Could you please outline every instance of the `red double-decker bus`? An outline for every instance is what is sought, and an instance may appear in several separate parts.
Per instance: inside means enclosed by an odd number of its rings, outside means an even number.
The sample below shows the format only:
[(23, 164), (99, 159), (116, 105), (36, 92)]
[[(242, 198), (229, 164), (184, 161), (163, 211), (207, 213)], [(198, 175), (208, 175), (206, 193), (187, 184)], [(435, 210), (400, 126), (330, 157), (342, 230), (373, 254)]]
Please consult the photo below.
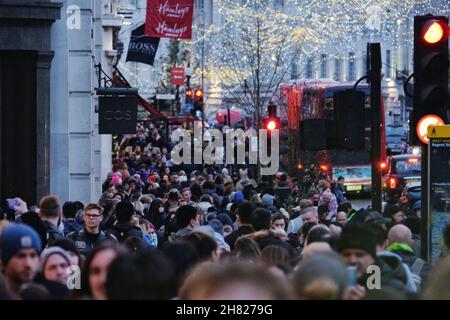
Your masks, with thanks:
[[(336, 110), (336, 93), (348, 90), (353, 90), (354, 83), (343, 83), (330, 80), (298, 80), (281, 86), (281, 92), (287, 112), (281, 119), (288, 122), (282, 129), (287, 131), (289, 149), (288, 160), (291, 171), (301, 171), (312, 166), (319, 172), (335, 179), (342, 175), (346, 180), (347, 191), (356, 193), (369, 192), (371, 187), (371, 164), (370, 159), (371, 137), (371, 124), (370, 91), (367, 84), (360, 84), (356, 90), (363, 93), (364, 107), (358, 114), (346, 115), (350, 121), (350, 125), (363, 126), (362, 137), (354, 137), (361, 140), (358, 146), (352, 144), (351, 138), (344, 146), (337, 142), (338, 130), (342, 130), (342, 124), (336, 119), (339, 115), (339, 110)], [(382, 122), (382, 159), (386, 159), (385, 150), (384, 109), (383, 106), (380, 111)]]

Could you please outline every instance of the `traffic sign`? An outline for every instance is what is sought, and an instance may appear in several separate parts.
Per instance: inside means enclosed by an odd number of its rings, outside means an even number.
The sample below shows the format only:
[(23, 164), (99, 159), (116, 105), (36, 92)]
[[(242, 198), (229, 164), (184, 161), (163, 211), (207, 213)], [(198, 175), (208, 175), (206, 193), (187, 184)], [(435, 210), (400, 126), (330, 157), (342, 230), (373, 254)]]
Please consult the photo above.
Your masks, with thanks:
[(428, 131), (427, 134), (428, 138), (450, 138), (450, 125), (443, 125), (435, 126), (433, 125), (428, 127)]
[(184, 67), (172, 67), (171, 70), (171, 80), (173, 85), (184, 85), (184, 84), (185, 78), (184, 80), (185, 75), (185, 71)]
[(416, 129), (416, 133), (418, 137), (424, 144), (428, 144), (429, 140), (427, 133), (428, 127), (432, 125), (435, 126), (439, 125), (443, 125), (445, 124), (443, 120), (439, 117), (435, 115), (431, 114), (425, 116), (420, 119), (417, 125)]
[(428, 194), (428, 200), (426, 204), (430, 219), (427, 222), (427, 238), (430, 239), (430, 244), (428, 247), (427, 257), (434, 263), (438, 261), (442, 254), (443, 232), (444, 228), (450, 221), (450, 213), (446, 208), (446, 204), (448, 200), (448, 195), (450, 195), (450, 182), (448, 178), (450, 175), (450, 125), (442, 126), (429, 126), (428, 131), (429, 143), (428, 148), (429, 160), (428, 185), (423, 186)]

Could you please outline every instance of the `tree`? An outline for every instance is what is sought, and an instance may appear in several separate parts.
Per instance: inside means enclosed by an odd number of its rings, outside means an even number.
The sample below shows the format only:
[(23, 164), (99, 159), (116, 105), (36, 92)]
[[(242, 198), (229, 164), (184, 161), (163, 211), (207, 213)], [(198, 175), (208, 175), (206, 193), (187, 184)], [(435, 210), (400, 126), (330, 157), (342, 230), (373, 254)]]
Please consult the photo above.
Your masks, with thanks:
[(259, 124), (263, 113), (263, 107), (273, 98), (279, 87), (280, 83), (286, 79), (292, 66), (299, 58), (303, 42), (307, 37), (307, 30), (297, 27), (294, 22), (295, 18), (268, 6), (263, 0), (250, 0), (241, 6), (236, 1), (220, 0), (218, 5), (226, 21), (222, 27), (212, 26), (206, 30), (203, 40), (208, 48), (206, 55), (207, 64), (206, 71), (208, 79), (213, 83), (218, 83), (232, 102), (254, 116), (254, 120)]
[(186, 62), (188, 61), (189, 54), (189, 50), (188, 46), (184, 43), (178, 40), (174, 39), (170, 39), (167, 45), (167, 55), (161, 56), (161, 64), (164, 71), (160, 86), (158, 89), (158, 92), (173, 92), (174, 88), (171, 82), (171, 68), (178, 66), (182, 67), (186, 66)]
[[(426, 0), (382, 0), (371, 3), (357, 0), (333, 0), (329, 1), (309, 0), (215, 0), (213, 4), (217, 6), (223, 22), (218, 25), (213, 24), (205, 28), (203, 16), (194, 27), (196, 61), (205, 60), (206, 75), (209, 85), (220, 88), (223, 97), (255, 117), (258, 123), (268, 102), (272, 101), (276, 102), (280, 84), (290, 78), (290, 70), (297, 69), (297, 74), (301, 69), (302, 59), (319, 52), (326, 52), (331, 47), (337, 54), (354, 50), (357, 39), (376, 39), (384, 42), (395, 41), (398, 21), (419, 11), (427, 10), (432, 5)], [(207, 48), (202, 55), (202, 48)]]

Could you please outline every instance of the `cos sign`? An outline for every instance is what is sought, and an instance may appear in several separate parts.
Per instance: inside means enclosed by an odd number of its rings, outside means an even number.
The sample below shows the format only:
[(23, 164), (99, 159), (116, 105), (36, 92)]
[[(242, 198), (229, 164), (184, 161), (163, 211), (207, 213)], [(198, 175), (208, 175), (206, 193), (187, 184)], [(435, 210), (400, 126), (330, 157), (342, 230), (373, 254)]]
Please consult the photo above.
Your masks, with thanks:
[(99, 134), (132, 134), (136, 133), (137, 113), (137, 103), (138, 101), (137, 96), (99, 96)]

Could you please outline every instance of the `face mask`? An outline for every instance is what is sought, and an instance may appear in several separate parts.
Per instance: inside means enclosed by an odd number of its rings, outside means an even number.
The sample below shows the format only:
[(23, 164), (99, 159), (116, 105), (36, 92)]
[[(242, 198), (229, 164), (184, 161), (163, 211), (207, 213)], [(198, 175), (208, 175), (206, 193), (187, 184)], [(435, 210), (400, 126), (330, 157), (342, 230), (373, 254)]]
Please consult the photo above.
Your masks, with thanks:
[(180, 181), (184, 182), (187, 181), (187, 176), (181, 176), (180, 179)]
[(144, 203), (143, 206), (144, 210), (149, 208), (149, 204), (148, 203)]
[(156, 232), (155, 232), (151, 234), (149, 234), (149, 240), (150, 238), (149, 244), (152, 246), (157, 247), (158, 245), (158, 240)]

